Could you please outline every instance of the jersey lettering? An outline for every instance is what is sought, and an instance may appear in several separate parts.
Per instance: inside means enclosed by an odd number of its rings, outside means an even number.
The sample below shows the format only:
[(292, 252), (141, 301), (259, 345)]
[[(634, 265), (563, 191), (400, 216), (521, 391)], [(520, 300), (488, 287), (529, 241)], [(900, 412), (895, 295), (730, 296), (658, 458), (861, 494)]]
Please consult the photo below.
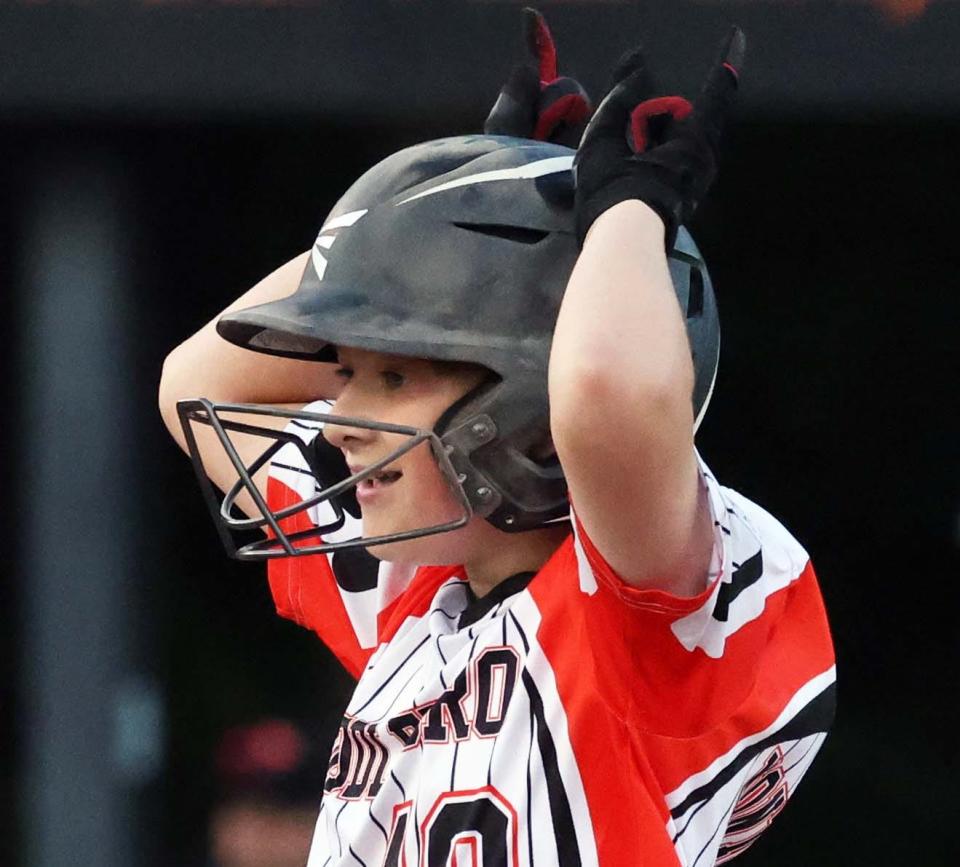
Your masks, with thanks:
[(338, 790), (346, 783), (350, 768), (352, 751), (350, 739), (347, 733), (347, 721), (346, 717), (341, 723), (331, 755), (324, 787), (325, 792), (330, 792)]
[[(431, 704), (406, 711), (387, 720), (387, 729), (408, 750), (424, 744), (439, 744), (466, 740), (473, 733), (481, 737), (495, 737), (500, 731), (515, 688), (520, 666), (520, 657), (513, 647), (497, 646), (485, 649), (474, 662), (469, 679), (466, 671), (461, 672), (452, 686)], [(471, 696), (475, 696), (476, 702), (468, 701)]]
[(370, 799), (376, 795), (382, 786), (389, 756), (386, 748), (380, 741), (374, 724), (352, 719), (348, 716), (342, 720), (332, 753), (324, 787), (324, 791), (335, 793), (344, 800)]
[(475, 665), (477, 688), (477, 704), (474, 726), (477, 733), (483, 737), (491, 737), (497, 735), (502, 727), (505, 714), (511, 700), (519, 666), (519, 658), (516, 651), (509, 647), (499, 647), (486, 649), (478, 658)]
[(420, 742), (420, 735), (421, 713), (415, 710), (410, 710), (390, 719), (387, 724), (389, 732), (399, 739), (405, 750), (415, 748)]
[(468, 693), (468, 681), (466, 671), (462, 671), (456, 679), (452, 688), (445, 691), (438, 700), (428, 707), (426, 713), (426, 724), (423, 729), (422, 738), (425, 743), (444, 743), (449, 741), (451, 730), (455, 741), (462, 741), (469, 737), (470, 729), (463, 705)]

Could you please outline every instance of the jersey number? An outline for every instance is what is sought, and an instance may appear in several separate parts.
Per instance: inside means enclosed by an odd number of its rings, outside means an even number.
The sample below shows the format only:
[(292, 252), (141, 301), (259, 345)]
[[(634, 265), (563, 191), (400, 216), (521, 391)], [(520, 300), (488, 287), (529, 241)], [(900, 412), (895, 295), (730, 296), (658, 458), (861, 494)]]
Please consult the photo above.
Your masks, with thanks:
[[(517, 814), (512, 806), (492, 785), (478, 789), (448, 792), (437, 799), (420, 826), (420, 867), (515, 867), (518, 863)], [(403, 840), (409, 818), (410, 806), (409, 801), (396, 809), (383, 867), (407, 867), (403, 854)]]

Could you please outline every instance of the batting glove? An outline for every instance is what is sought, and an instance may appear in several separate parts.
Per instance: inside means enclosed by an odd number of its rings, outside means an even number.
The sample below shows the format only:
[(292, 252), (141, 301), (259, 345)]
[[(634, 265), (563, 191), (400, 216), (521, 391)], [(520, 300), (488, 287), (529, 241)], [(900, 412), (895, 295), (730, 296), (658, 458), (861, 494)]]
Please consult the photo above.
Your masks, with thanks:
[(714, 180), (717, 169), (720, 136), (738, 88), (740, 70), (745, 52), (745, 35), (734, 26), (724, 43), (718, 60), (707, 76), (700, 94), (692, 104), (681, 96), (657, 96), (639, 48), (621, 59), (614, 74), (614, 85), (589, 122), (575, 157), (577, 233), (581, 245), (595, 218), (621, 201), (639, 199), (651, 207), (664, 220), (668, 250), (672, 246), (678, 227), (689, 220)]
[(523, 29), (527, 58), (514, 68), (485, 122), (483, 131), (489, 134), (509, 135), (552, 142), (576, 149), (593, 107), (584, 88), (572, 78), (558, 76), (556, 47), (544, 17), (534, 9), (524, 8), (523, 13)]

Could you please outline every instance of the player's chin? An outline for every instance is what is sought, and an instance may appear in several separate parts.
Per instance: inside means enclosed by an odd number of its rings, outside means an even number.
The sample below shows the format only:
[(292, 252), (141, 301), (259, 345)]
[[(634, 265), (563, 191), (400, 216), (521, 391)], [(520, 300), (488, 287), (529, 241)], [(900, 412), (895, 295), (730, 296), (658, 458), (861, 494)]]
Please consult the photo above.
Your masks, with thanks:
[[(422, 565), (444, 565), (463, 562), (466, 558), (468, 547), (465, 533), (466, 527), (456, 529), (430, 533), (406, 540), (369, 545), (367, 549), (371, 555), (382, 561), (416, 563)], [(445, 521), (435, 521), (431, 524), (421, 523), (414, 526), (393, 527), (375, 532), (372, 526), (365, 534), (370, 537), (392, 533), (430, 529)]]
[(402, 542), (389, 542), (373, 545), (367, 545), (366, 550), (374, 557), (379, 560), (386, 562), (413, 561), (415, 558), (415, 550), (411, 550), (410, 545), (410, 540)]
[[(367, 546), (368, 552), (377, 559), (387, 562), (411, 562), (425, 565), (442, 562), (445, 553), (442, 549), (447, 547), (438, 543), (434, 535), (406, 539), (402, 541), (388, 542)], [(385, 535), (383, 534), (369, 534), (373, 535)]]
[[(398, 541), (390, 541), (366, 546), (369, 553), (378, 559), (389, 562), (398, 561), (411, 561), (415, 559), (422, 546), (420, 537)], [(421, 529), (427, 525), (421, 524), (413, 524), (386, 519), (384, 515), (373, 515), (367, 510), (363, 515), (364, 537), (373, 538), (398, 534)]]

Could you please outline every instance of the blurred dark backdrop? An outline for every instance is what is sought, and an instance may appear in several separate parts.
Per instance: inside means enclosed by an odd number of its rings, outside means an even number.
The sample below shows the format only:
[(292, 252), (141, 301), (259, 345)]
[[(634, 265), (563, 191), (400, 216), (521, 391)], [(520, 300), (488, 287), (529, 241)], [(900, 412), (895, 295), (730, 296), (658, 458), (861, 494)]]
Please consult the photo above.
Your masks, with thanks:
[[(0, 77), (0, 249), (9, 299), (2, 329), (7, 544), (3, 554), (0, 721), (4, 753), (0, 861), (12, 865), (202, 865), (206, 819), (217, 790), (210, 756), (223, 729), (274, 714), (308, 720), (320, 740), (329, 741), (351, 686), (327, 652), (308, 633), (275, 617), (261, 569), (225, 560), (186, 461), (167, 439), (154, 403), (164, 353), (263, 275), (310, 245), (328, 208), (361, 171), (396, 148), (428, 138), (478, 129), (518, 46), (516, 3), (370, 3), (374, 16), (331, 1), (267, 9), (226, 4), (18, 4), (1, 12), (6, 67)], [(840, 689), (837, 727), (785, 815), (738, 864), (958, 864), (949, 820), (955, 816), (957, 644), (955, 629), (960, 464), (957, 395), (960, 248), (955, 239), (960, 77), (954, 57), (960, 18), (950, 3), (936, 4), (902, 27), (866, 4), (672, 3), (669, 10), (604, 3), (543, 3), (570, 68), (600, 93), (605, 69), (641, 25), (655, 56), (690, 89), (725, 18), (744, 21), (754, 45), (739, 122), (728, 138), (720, 181), (694, 227), (719, 294), (725, 339), (716, 392), (699, 448), (720, 478), (780, 516), (812, 553), (823, 586), (837, 645)], [(125, 817), (115, 853), (109, 824), (78, 815), (89, 779), (104, 787), (102, 810)], [(55, 734), (73, 719), (57, 702), (64, 689), (74, 689), (75, 737)], [(60, 829), (38, 844), (38, 823), (53, 814)], [(114, 451), (91, 457), (99, 430)], [(50, 286), (62, 286), (52, 310), (42, 307)], [(94, 302), (104, 315), (82, 320)]]

